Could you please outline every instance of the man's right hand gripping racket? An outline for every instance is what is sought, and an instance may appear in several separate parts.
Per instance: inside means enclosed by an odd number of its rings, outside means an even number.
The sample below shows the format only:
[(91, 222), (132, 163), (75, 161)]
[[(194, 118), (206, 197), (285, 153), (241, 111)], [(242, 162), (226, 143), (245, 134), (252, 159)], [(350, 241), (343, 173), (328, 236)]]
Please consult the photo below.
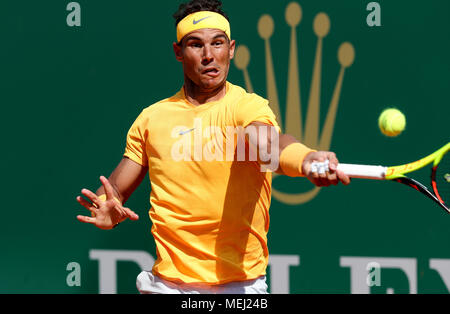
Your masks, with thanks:
[[(337, 169), (342, 171), (350, 177), (368, 179), (389, 180), (401, 183), (411, 187), (427, 196), (435, 202), (448, 213), (450, 213), (450, 154), (446, 154), (450, 151), (450, 143), (447, 144), (432, 154), (417, 161), (398, 166), (387, 167), (383, 166), (360, 165), (352, 164), (339, 164)], [(414, 179), (404, 176), (406, 174), (420, 169), (432, 163), (431, 174), (431, 184), (432, 190), (428, 189), (426, 186)], [(327, 168), (327, 165), (323, 163), (315, 163), (312, 167), (313, 171), (320, 171), (323, 167)]]

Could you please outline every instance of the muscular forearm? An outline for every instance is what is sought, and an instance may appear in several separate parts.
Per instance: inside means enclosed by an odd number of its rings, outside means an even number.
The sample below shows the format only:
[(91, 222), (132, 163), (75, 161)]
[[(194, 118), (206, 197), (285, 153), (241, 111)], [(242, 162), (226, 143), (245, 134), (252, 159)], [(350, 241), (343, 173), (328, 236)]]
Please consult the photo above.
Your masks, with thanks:
[[(114, 197), (118, 199), (122, 204), (124, 204), (126, 200), (124, 200), (124, 198), (121, 194), (117, 187), (110, 178), (109, 180), (113, 189)], [(104, 186), (103, 185), (96, 191), (96, 195), (100, 196), (101, 195), (105, 195), (106, 193)]]
[[(141, 183), (145, 177), (148, 171), (148, 167), (144, 167), (131, 160), (127, 158), (123, 158), (117, 167), (113, 171), (108, 179), (113, 189), (114, 196), (123, 204), (126, 202), (131, 195)], [(105, 190), (103, 185), (98, 188), (96, 192), (97, 195), (105, 194)]]
[[(248, 132), (249, 135), (248, 140), (250, 144), (250, 147), (253, 152), (266, 153), (270, 156), (270, 160), (258, 161), (269, 169), (279, 174), (295, 177), (303, 175), (302, 170), (302, 161), (308, 153), (315, 151), (300, 143), (294, 136), (277, 132), (273, 126), (258, 122), (255, 122), (249, 125), (253, 128), (256, 128), (257, 132)], [(261, 128), (267, 128), (265, 130)], [(260, 136), (264, 134), (266, 136)]]

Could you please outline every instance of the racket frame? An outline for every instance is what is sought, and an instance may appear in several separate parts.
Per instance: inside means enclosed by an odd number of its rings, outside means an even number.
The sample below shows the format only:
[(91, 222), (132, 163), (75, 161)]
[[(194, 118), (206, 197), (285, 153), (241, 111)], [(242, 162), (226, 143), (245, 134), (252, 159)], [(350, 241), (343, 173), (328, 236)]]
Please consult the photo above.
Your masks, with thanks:
[[(346, 164), (340, 163), (337, 168), (338, 170), (342, 171), (347, 175), (353, 178), (373, 179), (382, 180), (388, 180), (398, 182), (409, 186), (421, 192), (437, 203), (442, 208), (448, 213), (450, 214), (450, 209), (444, 204), (443, 200), (437, 191), (435, 180), (435, 173), (437, 166), (443, 157), (450, 149), (450, 142), (441, 148), (433, 153), (419, 160), (409, 163), (397, 166), (389, 167), (368, 165)], [(406, 174), (415, 171), (426, 166), (431, 163), (433, 163), (431, 178), (431, 183), (434, 193), (430, 192), (427, 187), (415, 180), (404, 175)]]

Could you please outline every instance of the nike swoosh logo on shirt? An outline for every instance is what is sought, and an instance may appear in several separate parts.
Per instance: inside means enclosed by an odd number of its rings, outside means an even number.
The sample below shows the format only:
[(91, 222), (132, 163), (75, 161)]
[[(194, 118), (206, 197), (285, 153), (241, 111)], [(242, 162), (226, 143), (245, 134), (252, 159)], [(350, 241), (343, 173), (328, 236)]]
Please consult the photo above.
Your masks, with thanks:
[(190, 129), (183, 131), (181, 131), (180, 130), (179, 135), (184, 135), (193, 131), (194, 130), (196, 129), (194, 128)]
[(193, 20), (193, 24), (195, 25), (204, 20), (211, 17), (212, 16), (208, 16), (203, 18), (202, 18), (198, 20), (193, 19), (195, 20)]

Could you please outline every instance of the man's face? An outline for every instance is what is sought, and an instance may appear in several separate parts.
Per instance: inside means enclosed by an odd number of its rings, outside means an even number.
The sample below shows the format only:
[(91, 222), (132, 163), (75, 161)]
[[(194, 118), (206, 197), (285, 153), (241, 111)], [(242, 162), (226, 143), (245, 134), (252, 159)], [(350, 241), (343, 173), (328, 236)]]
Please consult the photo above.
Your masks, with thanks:
[(228, 75), (230, 60), (234, 57), (235, 41), (230, 41), (224, 32), (216, 29), (202, 29), (191, 32), (182, 39), (181, 47), (174, 43), (174, 50), (178, 61), (182, 62), (185, 76), (196, 85), (205, 90), (213, 90), (225, 83)]

